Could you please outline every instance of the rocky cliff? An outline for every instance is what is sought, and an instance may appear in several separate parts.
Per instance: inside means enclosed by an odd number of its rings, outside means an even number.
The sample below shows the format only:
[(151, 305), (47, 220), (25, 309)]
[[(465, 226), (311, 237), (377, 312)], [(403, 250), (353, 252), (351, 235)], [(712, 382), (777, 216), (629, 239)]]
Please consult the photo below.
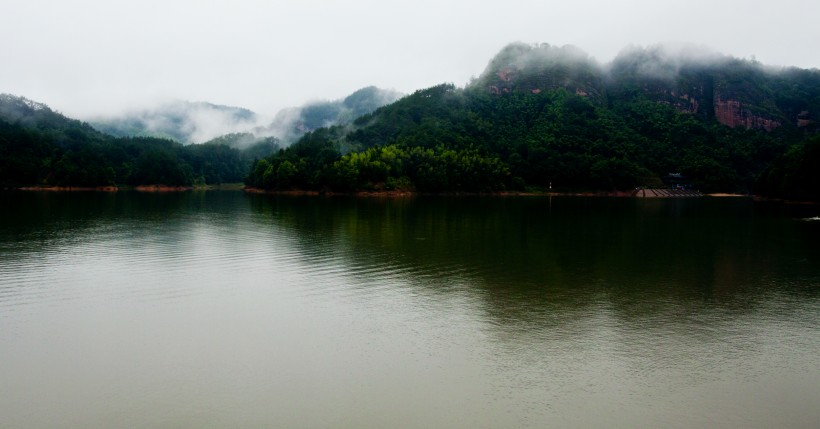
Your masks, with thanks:
[(648, 48), (628, 48), (607, 65), (600, 65), (582, 51), (572, 46), (557, 47), (545, 44), (529, 45), (519, 43), (509, 45), (493, 58), (479, 79), (471, 83), (497, 96), (514, 92), (535, 94), (560, 88), (603, 104), (610, 104), (639, 97), (673, 106), (678, 110), (734, 128), (760, 129), (770, 131), (785, 126), (809, 132), (817, 132), (820, 121), (820, 70), (783, 69), (764, 66), (753, 60), (745, 60), (685, 47), (674, 49), (659, 46)]
[(771, 131), (781, 126), (781, 122), (770, 118), (755, 114), (744, 106), (740, 101), (729, 99), (724, 100), (720, 96), (716, 96), (714, 104), (715, 112), (715, 116), (718, 122), (731, 128), (742, 127), (749, 129), (764, 129), (767, 131)]
[(578, 48), (571, 46), (558, 47), (545, 44), (530, 45), (517, 43), (505, 47), (491, 62), (479, 78), (471, 85), (482, 87), (491, 93), (499, 95), (515, 92), (520, 92), (537, 94), (542, 92), (563, 88), (572, 93), (600, 101), (604, 100), (605, 92), (603, 71), (600, 65)]

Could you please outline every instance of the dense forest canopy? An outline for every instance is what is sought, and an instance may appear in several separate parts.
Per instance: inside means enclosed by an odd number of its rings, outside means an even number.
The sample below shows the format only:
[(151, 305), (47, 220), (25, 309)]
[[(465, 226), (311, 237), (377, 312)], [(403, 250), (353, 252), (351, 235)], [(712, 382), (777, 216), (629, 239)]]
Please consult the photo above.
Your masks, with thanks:
[(278, 141), (274, 138), (246, 140), (237, 145), (237, 136), (225, 136), (220, 140), (199, 145), (183, 145), (172, 140), (146, 137), (114, 137), (100, 132), (85, 123), (67, 118), (44, 105), (19, 97), (1, 95), (0, 100), (0, 186), (5, 188), (36, 185), (93, 187), (123, 184), (135, 185), (158, 184), (170, 186), (190, 186), (196, 184), (216, 184), (241, 182), (254, 162), (278, 149)]
[[(609, 64), (601, 65), (577, 48), (516, 43), (503, 49), (480, 76), (462, 88), (447, 83), (422, 90), (377, 109), (380, 92), (374, 88), (364, 89), (335, 104), (318, 104), (304, 111), (313, 129), (292, 145), (281, 149), (279, 140), (242, 133), (228, 134), (201, 145), (184, 146), (169, 140), (146, 138), (115, 138), (51, 111), (48, 107), (17, 97), (5, 96), (0, 101), (0, 180), (3, 186), (50, 184), (85, 186), (119, 183), (184, 185), (244, 180), (248, 186), (274, 190), (298, 189), (323, 191), (398, 190), (429, 192), (490, 192), (510, 190), (626, 191), (643, 186), (667, 186), (671, 176), (686, 186), (706, 192), (756, 193), (791, 198), (816, 199), (816, 193), (807, 192), (820, 122), (820, 71), (766, 67), (757, 62), (690, 50), (672, 50), (660, 47), (627, 49)], [(360, 111), (373, 111), (335, 126), (323, 127), (330, 119)]]
[[(481, 76), (462, 89), (448, 83), (420, 91), (356, 120), (353, 128), (331, 127), (306, 137), (292, 147), (260, 162), (248, 177), (248, 185), (270, 189), (298, 188), (340, 190), (401, 188), (435, 192), (521, 190), (530, 189), (627, 191), (639, 186), (663, 186), (670, 175), (684, 179), (686, 185), (706, 192), (755, 192), (762, 174), (774, 162), (809, 136), (816, 134), (820, 107), (820, 74), (817, 70), (771, 69), (755, 62), (699, 52), (670, 52), (664, 48), (628, 49), (609, 65), (600, 65), (577, 48), (540, 45), (511, 44), (493, 58)], [(308, 145), (339, 153), (318, 164), (301, 156), (299, 147)], [(286, 162), (287, 181), (278, 181), (278, 169)]]

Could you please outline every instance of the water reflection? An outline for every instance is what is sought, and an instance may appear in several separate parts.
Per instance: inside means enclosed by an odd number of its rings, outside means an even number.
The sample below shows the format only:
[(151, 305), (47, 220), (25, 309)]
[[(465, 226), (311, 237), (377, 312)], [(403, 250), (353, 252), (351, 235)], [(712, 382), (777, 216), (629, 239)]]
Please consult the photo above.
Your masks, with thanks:
[[(716, 301), (743, 307), (744, 295), (759, 295), (761, 290), (778, 289), (785, 293), (816, 294), (820, 260), (820, 247), (816, 246), (820, 227), (795, 221), (793, 215), (771, 215), (771, 208), (746, 200), (656, 200), (556, 198), (552, 202), (536, 198), (442, 198), (402, 199), (300, 198), (253, 196), (249, 200), (257, 222), (273, 222), (292, 231), (306, 259), (320, 262), (332, 255), (329, 265), (350, 267), (349, 273), (366, 277), (398, 272), (419, 287), (438, 293), (445, 282), (430, 280), (467, 277), (477, 293), (485, 293), (507, 318), (511, 309), (537, 307), (553, 302), (563, 306), (595, 303), (595, 297), (605, 295), (625, 311), (651, 311), (645, 307), (630, 309), (629, 303), (654, 298), (660, 302), (672, 300)], [(799, 282), (772, 283), (772, 278), (799, 278)]]
[[(411, 289), (403, 294), (419, 302), (447, 303), (453, 312), (475, 316), (490, 346), (483, 357), (501, 377), (492, 380), (493, 390), (516, 400), (504, 406), (533, 421), (517, 421), (525, 425), (539, 423), (619, 426), (606, 418), (631, 408), (647, 413), (629, 423), (712, 427), (717, 414), (725, 417), (726, 425), (767, 425), (783, 417), (773, 410), (794, 408), (794, 396), (748, 398), (740, 392), (763, 383), (780, 391), (819, 362), (806, 353), (819, 348), (816, 339), (820, 290), (819, 227), (798, 220), (813, 208), (759, 204), (749, 200), (652, 200), (567, 198), (541, 199), (456, 198), (378, 199), (252, 197), (250, 203), (257, 222), (272, 222), (293, 233), (302, 256), (314, 266), (346, 267), (344, 273), (362, 294), (378, 294), (399, 284)], [(746, 397), (738, 415), (726, 411), (728, 397)], [(694, 420), (683, 403), (711, 410)], [(787, 350), (794, 359), (786, 365), (771, 349)], [(580, 402), (594, 403), (600, 414), (589, 415)], [(814, 418), (804, 410), (797, 413), (803, 423)], [(756, 411), (747, 410), (748, 402), (755, 403)], [(681, 392), (689, 392), (693, 397), (681, 399)]]
[(203, 193), (162, 194), (77, 192), (71, 193), (51, 193), (20, 192), (0, 194), (4, 209), (0, 213), (0, 293), (0, 303), (14, 306), (24, 303), (38, 303), (72, 299), (79, 296), (120, 294), (183, 296), (195, 293), (200, 286), (198, 282), (181, 280), (194, 271), (229, 267), (236, 255), (222, 254), (218, 245), (208, 246), (214, 239), (209, 223), (217, 223), (221, 233), (232, 230), (245, 220), (238, 210), (242, 210), (241, 194)]
[(660, 200), (589, 198), (354, 198), (276, 197), (224, 192), (172, 194), (108, 193), (0, 193), (5, 210), (0, 213), (0, 272), (6, 276), (0, 291), (0, 301), (51, 277), (59, 269), (65, 283), (86, 284), (86, 275), (69, 270), (84, 261), (86, 271), (96, 257), (107, 261), (94, 270), (148, 277), (152, 273), (163, 274), (155, 283), (171, 295), (197, 293), (198, 284), (166, 281), (196, 270), (224, 270), (240, 266), (250, 271), (284, 270), (293, 275), (308, 275), (323, 287), (305, 289), (307, 294), (364, 293), (400, 287), (408, 295), (433, 301), (451, 295), (479, 304), (488, 322), (496, 325), (540, 323), (549, 327), (572, 318), (603, 314), (601, 309), (621, 323), (661, 315), (686, 315), (705, 306), (736, 312), (753, 311), (775, 293), (796, 301), (818, 299), (820, 272), (820, 223), (798, 221), (815, 215), (816, 207), (761, 204), (745, 199)]
[[(409, 198), (405, 199), (284, 197), (211, 192), (174, 194), (24, 193), (0, 194), (0, 345), (1, 413), (13, 427), (163, 426), (400, 427), (742, 427), (799, 426), (818, 421), (816, 408), (800, 399), (819, 396), (820, 256), (820, 223), (799, 220), (816, 216), (815, 207), (760, 204), (745, 199), (649, 200), (590, 198)], [(31, 403), (43, 403), (48, 412), (33, 413)]]

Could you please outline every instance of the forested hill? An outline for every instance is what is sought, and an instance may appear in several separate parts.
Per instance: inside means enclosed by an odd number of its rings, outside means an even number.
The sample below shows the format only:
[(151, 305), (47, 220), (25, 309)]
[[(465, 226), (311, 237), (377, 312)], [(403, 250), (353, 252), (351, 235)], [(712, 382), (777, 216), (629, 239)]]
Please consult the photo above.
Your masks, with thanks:
[(236, 135), (225, 136), (220, 140), (205, 144), (185, 146), (172, 140), (142, 137), (135, 138), (115, 137), (99, 132), (87, 124), (64, 116), (45, 105), (20, 97), (3, 94), (0, 98), (0, 189), (27, 186), (59, 186), (92, 187), (126, 184), (135, 185), (161, 184), (171, 186), (189, 186), (195, 184), (214, 184), (242, 181), (255, 160), (278, 150), (278, 141), (272, 138), (247, 141)]
[(566, 46), (512, 44), (503, 49), (491, 62), (482, 75), (472, 85), (496, 94), (519, 92), (534, 93), (562, 88), (602, 106), (609, 107), (644, 99), (672, 106), (679, 112), (688, 113), (705, 120), (714, 120), (726, 126), (771, 130), (784, 126), (792, 126), (816, 131), (820, 115), (820, 71), (769, 67), (752, 60), (744, 60), (684, 46), (675, 47), (628, 48), (609, 64), (600, 65), (577, 48)]
[(576, 48), (514, 44), (503, 49), (480, 76), (464, 88), (446, 84), (422, 90), (356, 120), (353, 127), (324, 128), (306, 136), (290, 148), (258, 163), (248, 179), (248, 185), (274, 189), (295, 188), (342, 190), (367, 189), (412, 189), (431, 192), (520, 190), (551, 187), (555, 190), (630, 190), (637, 186), (662, 186), (673, 173), (680, 183), (707, 192), (755, 192), (763, 175), (778, 157), (816, 134), (820, 107), (820, 70), (774, 69), (753, 61), (691, 51), (656, 48), (627, 50), (608, 65), (601, 65)]
[(0, 94), (0, 119), (7, 125), (13, 124), (22, 128), (39, 131), (63, 142), (87, 142), (104, 140), (106, 136), (87, 124), (78, 120), (72, 119), (50, 109), (47, 105), (21, 97), (5, 94)]
[(258, 133), (265, 135), (270, 134), (278, 137), (287, 144), (297, 140), (306, 133), (324, 127), (349, 124), (362, 115), (370, 113), (378, 108), (396, 101), (404, 94), (394, 91), (370, 86), (358, 90), (342, 99), (331, 101), (318, 101), (310, 102), (300, 107), (289, 108), (281, 110), (276, 116), (272, 122), (258, 129)]
[[(248, 186), (280, 190), (296, 189), (325, 191), (402, 190), (426, 192), (486, 192), (515, 190), (594, 191), (628, 191), (640, 186), (687, 186), (706, 192), (750, 192), (789, 198), (820, 200), (816, 188), (820, 150), (820, 71), (769, 67), (756, 62), (688, 49), (630, 48), (608, 64), (600, 64), (575, 47), (511, 44), (494, 57), (480, 76), (462, 88), (447, 83), (418, 91), (341, 126), (315, 129), (283, 150), (275, 138), (260, 139), (250, 134), (234, 133), (194, 146), (156, 138), (118, 138), (98, 131), (87, 124), (63, 116), (44, 105), (16, 96), (0, 95), (0, 188), (34, 185), (97, 186), (116, 184), (163, 184), (172, 186), (239, 181), (244, 178)], [(380, 93), (371, 88), (337, 106), (344, 115), (377, 105), (364, 103)]]

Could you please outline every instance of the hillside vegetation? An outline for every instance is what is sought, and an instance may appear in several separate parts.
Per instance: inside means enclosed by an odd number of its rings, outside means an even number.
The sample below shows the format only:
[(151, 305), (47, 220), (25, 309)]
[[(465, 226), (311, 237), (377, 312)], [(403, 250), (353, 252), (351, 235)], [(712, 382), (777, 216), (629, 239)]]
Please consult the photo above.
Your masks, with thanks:
[(30, 186), (96, 187), (123, 184), (136, 185), (159, 184), (170, 186), (190, 186), (196, 184), (213, 184), (241, 182), (255, 160), (275, 151), (278, 147), (276, 139), (258, 141), (242, 150), (232, 146), (227, 140), (205, 144), (185, 146), (172, 140), (146, 137), (114, 137), (100, 132), (85, 123), (65, 117), (46, 106), (20, 97), (0, 94), (0, 188)]
[[(248, 133), (227, 134), (200, 145), (185, 145), (160, 138), (116, 138), (21, 97), (0, 97), (0, 185), (7, 187), (31, 185), (96, 186), (121, 183), (183, 185), (244, 180), (248, 186), (271, 190), (469, 192), (527, 191), (629, 191), (640, 186), (686, 186), (705, 192), (756, 193), (773, 197), (818, 199), (813, 186), (820, 108), (820, 71), (767, 67), (756, 62), (688, 49), (630, 48), (604, 66), (575, 47), (511, 44), (490, 61), (483, 73), (463, 88), (447, 83), (422, 90), (377, 109), (382, 96), (395, 96), (370, 87), (336, 103), (320, 104), (300, 112), (307, 134), (285, 149), (276, 138), (260, 138)], [(362, 111), (372, 112), (353, 119), (352, 115)]]
[(401, 189), (431, 192), (475, 192), (537, 189), (605, 191), (630, 190), (638, 186), (662, 186), (672, 174), (686, 185), (707, 192), (754, 192), (764, 171), (789, 150), (817, 132), (817, 116), (820, 111), (820, 72), (794, 69), (773, 70), (751, 61), (689, 52), (668, 52), (661, 48), (628, 50), (607, 66), (600, 65), (576, 48), (515, 44), (501, 50), (478, 79), (461, 89), (447, 83), (420, 91), (356, 120), (353, 128), (333, 127), (316, 131), (285, 150), (258, 162), (246, 181), (250, 186), (273, 189), (381, 190)]

